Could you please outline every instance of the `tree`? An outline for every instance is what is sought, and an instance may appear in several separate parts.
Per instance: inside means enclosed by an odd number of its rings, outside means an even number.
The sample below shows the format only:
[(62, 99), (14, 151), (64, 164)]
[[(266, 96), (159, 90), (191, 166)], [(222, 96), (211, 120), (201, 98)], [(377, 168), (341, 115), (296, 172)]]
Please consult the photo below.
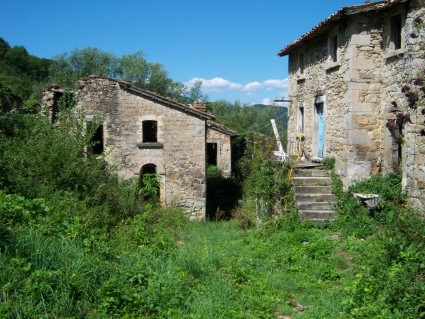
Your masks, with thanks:
[(50, 70), (50, 82), (67, 87), (71, 87), (79, 78), (91, 75), (98, 75), (117, 78), (131, 83), (138, 87), (169, 97), (180, 101), (185, 92), (185, 88), (183, 84), (173, 81), (168, 75), (168, 73), (162, 64), (158, 63), (151, 63), (146, 60), (142, 51), (118, 57), (109, 52), (105, 52), (92, 47), (81, 49), (76, 49), (69, 53), (66, 53), (56, 56)]

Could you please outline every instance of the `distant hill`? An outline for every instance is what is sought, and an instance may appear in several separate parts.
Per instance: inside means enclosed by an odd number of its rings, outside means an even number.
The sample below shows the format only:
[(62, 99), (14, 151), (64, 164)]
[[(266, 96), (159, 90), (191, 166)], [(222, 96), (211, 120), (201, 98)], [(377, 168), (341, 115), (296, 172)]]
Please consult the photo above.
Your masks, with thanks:
[(278, 128), (282, 128), (287, 129), (287, 112), (288, 108), (286, 107), (272, 105), (260, 104), (254, 104), (253, 107), (258, 107), (259, 109), (266, 108), (273, 108), (275, 111), (276, 116), (275, 119)]

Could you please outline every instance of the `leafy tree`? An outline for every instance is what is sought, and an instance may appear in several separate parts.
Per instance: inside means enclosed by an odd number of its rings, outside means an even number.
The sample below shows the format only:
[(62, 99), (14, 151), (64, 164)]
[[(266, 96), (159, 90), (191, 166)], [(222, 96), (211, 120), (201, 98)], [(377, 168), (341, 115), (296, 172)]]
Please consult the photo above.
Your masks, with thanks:
[(89, 47), (82, 49), (76, 49), (70, 52), (56, 56), (55, 61), (50, 68), (50, 81), (66, 87), (71, 87), (79, 78), (91, 75), (98, 75), (117, 78), (131, 83), (139, 87), (159, 94), (165, 96), (180, 100), (185, 92), (185, 88), (183, 84), (173, 81), (168, 75), (168, 73), (162, 64), (149, 62), (145, 59), (145, 55), (142, 51), (118, 57), (109, 52), (105, 52), (93, 47)]
[(0, 82), (9, 87), (12, 93), (24, 100), (31, 96), (31, 94), (41, 95), (41, 89), (48, 76), (48, 71), (51, 61), (47, 59), (42, 59), (29, 54), (23, 46), (17, 46), (11, 47), (4, 39), (0, 38)]
[(54, 62), (51, 66), (49, 72), (50, 74), (49, 81), (66, 87), (70, 87), (81, 77), (92, 75), (100, 75), (112, 77), (115, 76), (114, 69), (116, 72), (117, 58), (111, 53), (105, 52), (93, 47), (89, 47), (82, 49), (76, 49), (68, 53), (64, 53), (59, 55), (54, 58)]

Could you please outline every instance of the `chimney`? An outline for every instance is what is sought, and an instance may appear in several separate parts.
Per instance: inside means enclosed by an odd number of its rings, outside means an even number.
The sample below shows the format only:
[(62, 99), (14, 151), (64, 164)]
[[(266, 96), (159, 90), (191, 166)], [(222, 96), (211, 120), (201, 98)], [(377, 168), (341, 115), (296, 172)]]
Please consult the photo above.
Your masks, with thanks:
[(199, 103), (197, 102), (199, 101), (195, 101), (193, 102), (193, 106), (196, 110), (200, 111), (205, 112), (207, 111), (206, 106), (205, 104)]

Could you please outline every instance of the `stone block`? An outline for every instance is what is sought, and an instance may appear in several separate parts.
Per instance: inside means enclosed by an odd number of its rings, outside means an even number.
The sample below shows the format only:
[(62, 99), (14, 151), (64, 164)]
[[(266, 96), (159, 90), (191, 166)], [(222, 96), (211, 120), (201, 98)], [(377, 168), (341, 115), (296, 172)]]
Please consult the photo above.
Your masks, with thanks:
[(357, 45), (370, 45), (371, 41), (371, 37), (370, 35), (366, 35), (354, 34), (351, 36), (351, 40), (350, 44)]
[(371, 165), (370, 161), (348, 161), (347, 166), (347, 176), (351, 176), (355, 178), (358, 177), (369, 177), (371, 173)]
[(349, 131), (349, 143), (352, 145), (368, 145), (371, 143), (371, 139), (368, 133), (368, 131), (359, 129), (353, 129)]
[(355, 58), (357, 59), (353, 59), (351, 63), (351, 67), (354, 69), (361, 70), (370, 70), (374, 69), (375, 65), (374, 64), (370, 59), (360, 58)]
[(372, 109), (372, 105), (371, 103), (353, 102), (351, 105), (351, 110), (353, 113), (362, 114), (371, 114), (373, 110)]

